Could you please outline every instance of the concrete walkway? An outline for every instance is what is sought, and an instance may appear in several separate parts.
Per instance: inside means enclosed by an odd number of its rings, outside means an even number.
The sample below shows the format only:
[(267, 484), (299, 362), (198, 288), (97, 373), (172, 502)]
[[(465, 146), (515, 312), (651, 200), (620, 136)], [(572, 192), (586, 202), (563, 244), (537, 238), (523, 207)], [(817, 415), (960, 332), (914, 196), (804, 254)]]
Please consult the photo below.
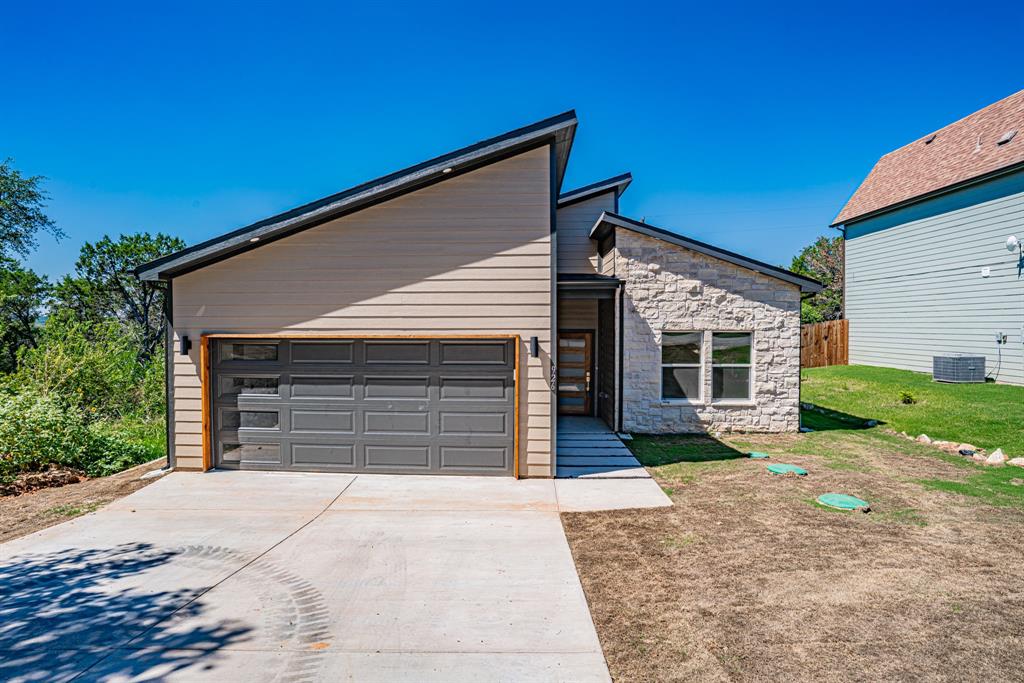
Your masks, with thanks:
[(618, 437), (602, 420), (592, 417), (559, 416), (557, 426), (557, 478), (622, 479), (650, 479), (650, 475)]
[(215, 472), (204, 474), (175, 473), (99, 511), (0, 546), (0, 680), (9, 681), (404, 681), (608, 681), (608, 672), (558, 515), (559, 511), (672, 504), (652, 481), (516, 480), (493, 478)]

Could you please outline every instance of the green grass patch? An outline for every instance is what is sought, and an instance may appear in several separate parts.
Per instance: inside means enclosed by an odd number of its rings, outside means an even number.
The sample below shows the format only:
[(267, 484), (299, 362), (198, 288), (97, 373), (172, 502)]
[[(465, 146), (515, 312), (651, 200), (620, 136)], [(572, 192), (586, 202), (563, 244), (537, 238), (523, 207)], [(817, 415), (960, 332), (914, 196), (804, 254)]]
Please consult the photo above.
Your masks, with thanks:
[(636, 435), (627, 444), (643, 466), (656, 467), (678, 463), (697, 463), (730, 460), (747, 457), (747, 454), (711, 437), (690, 435)]
[(99, 508), (103, 504), (100, 502), (94, 502), (78, 506), (70, 505), (60, 505), (50, 508), (45, 511), (46, 514), (59, 517), (70, 518), (75, 517), (92, 512)]
[[(805, 425), (817, 430), (853, 428), (854, 420), (876, 419), (892, 429), (914, 435), (925, 433), (934, 439), (967, 442), (989, 450), (1000, 448), (1011, 455), (1024, 455), (1024, 429), (1019, 428), (1024, 421), (1024, 387), (996, 384), (946, 384), (933, 382), (928, 374), (893, 369), (862, 366), (834, 366), (802, 370), (801, 400), (850, 417), (846, 420), (809, 411), (804, 412)], [(900, 397), (905, 393), (912, 395), (915, 403), (903, 403)]]
[(920, 484), (930, 489), (976, 498), (994, 506), (1024, 508), (1024, 469), (1012, 466), (998, 467), (972, 466), (977, 471), (963, 480), (929, 479), (917, 480)]

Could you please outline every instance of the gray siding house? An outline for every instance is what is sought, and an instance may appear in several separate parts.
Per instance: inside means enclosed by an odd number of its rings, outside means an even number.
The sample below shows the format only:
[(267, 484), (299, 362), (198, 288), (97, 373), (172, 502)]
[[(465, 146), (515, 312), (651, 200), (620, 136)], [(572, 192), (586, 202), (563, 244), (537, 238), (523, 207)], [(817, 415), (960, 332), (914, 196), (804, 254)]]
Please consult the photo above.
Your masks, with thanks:
[(177, 469), (250, 469), (549, 477), (558, 472), (555, 442), (559, 415), (599, 417), (615, 430), (654, 432), (725, 430), (793, 431), (799, 424), (799, 308), (801, 295), (821, 290), (814, 280), (619, 215), (619, 199), (632, 180), (628, 173), (564, 192), (562, 183), (577, 125), (575, 112), (567, 112), (368, 182), (140, 266), (135, 274), (167, 288), (168, 306), (169, 458)]
[(849, 319), (849, 362), (930, 372), (934, 355), (960, 353), (986, 356), (987, 377), (1005, 383), (1024, 385), (1024, 261), (1018, 248), (1008, 252), (1006, 241), (1011, 234), (1024, 241), (1024, 94), (1023, 90), (882, 157), (836, 218), (845, 236), (846, 279), (845, 317)]

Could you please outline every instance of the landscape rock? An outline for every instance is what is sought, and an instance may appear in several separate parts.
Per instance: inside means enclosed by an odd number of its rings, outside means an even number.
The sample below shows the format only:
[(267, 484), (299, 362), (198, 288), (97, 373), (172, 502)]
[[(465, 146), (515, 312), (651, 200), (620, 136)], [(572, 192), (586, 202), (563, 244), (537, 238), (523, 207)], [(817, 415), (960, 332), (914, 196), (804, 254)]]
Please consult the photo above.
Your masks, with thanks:
[(1001, 449), (997, 449), (984, 460), (987, 465), (1003, 465), (1008, 459)]
[(978, 453), (975, 453), (975, 454), (971, 456), (973, 460), (980, 462), (985, 462), (986, 460), (986, 456), (982, 454)]
[(957, 448), (960, 451), (964, 450), (968, 450), (973, 452), (977, 452), (981, 449), (971, 444), (967, 443), (960, 443)]
[(916, 439), (917, 443), (927, 444), (932, 444), (932, 439), (925, 434), (921, 434)]
[(1007, 461), (1006, 465), (1011, 465), (1019, 467), (1024, 467), (1024, 457), (1016, 457)]

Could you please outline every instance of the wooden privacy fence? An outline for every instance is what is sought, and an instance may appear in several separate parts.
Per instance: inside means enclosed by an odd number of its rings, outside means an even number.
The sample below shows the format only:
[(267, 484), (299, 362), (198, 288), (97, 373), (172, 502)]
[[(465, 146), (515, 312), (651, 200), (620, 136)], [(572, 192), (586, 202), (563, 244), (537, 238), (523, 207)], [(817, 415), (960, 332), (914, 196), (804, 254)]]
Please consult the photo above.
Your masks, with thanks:
[(848, 364), (848, 339), (849, 321), (844, 319), (806, 325), (801, 326), (801, 368), (807, 368)]

